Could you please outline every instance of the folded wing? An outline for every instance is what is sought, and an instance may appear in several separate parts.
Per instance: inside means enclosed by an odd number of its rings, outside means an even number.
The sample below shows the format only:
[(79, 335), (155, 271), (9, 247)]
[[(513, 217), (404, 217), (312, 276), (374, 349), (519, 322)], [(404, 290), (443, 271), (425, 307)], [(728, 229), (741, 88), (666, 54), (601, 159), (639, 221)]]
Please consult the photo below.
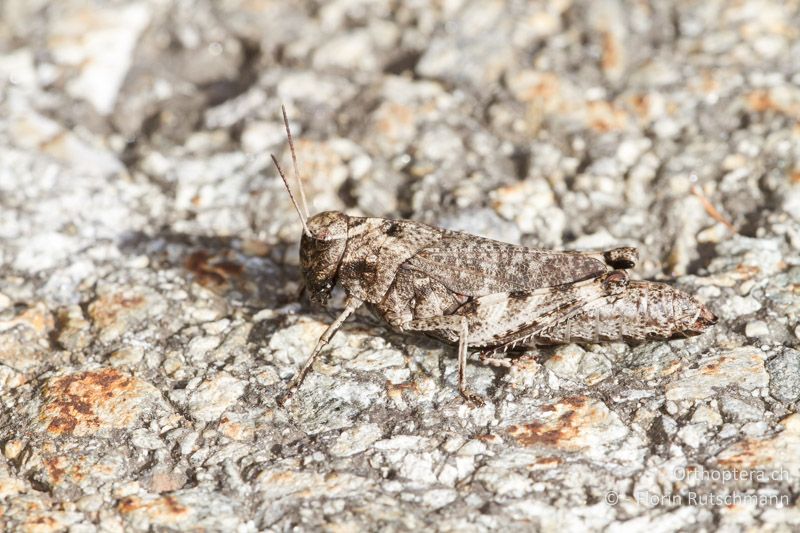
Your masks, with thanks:
[(533, 249), (455, 232), (446, 232), (442, 239), (418, 252), (404, 263), (403, 267), (420, 271), (442, 283), (453, 292), (473, 297), (479, 297), (501, 292), (528, 291), (557, 286), (594, 278), (615, 268), (629, 268), (636, 263), (636, 251), (632, 248), (620, 248), (606, 252), (573, 252)]

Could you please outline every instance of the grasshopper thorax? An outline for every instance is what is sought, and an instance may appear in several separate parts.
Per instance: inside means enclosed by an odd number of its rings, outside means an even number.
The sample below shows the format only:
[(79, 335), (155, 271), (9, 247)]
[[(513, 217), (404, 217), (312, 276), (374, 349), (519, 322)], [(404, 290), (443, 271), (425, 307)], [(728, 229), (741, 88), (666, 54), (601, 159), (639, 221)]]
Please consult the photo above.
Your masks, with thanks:
[(348, 227), (348, 216), (340, 212), (330, 211), (316, 214), (307, 221), (308, 233), (304, 233), (301, 241), (300, 252), (301, 266), (310, 298), (314, 302), (323, 303), (327, 301), (334, 286), (338, 272), (346, 247)]

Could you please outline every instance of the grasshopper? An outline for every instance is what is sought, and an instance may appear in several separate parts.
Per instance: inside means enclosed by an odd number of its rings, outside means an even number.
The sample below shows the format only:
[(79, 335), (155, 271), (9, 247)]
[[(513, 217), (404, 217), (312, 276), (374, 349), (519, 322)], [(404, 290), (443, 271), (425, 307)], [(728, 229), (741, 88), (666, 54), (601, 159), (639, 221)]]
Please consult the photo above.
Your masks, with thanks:
[(470, 404), (483, 405), (483, 399), (467, 387), (466, 366), (469, 348), (479, 348), (482, 363), (509, 366), (503, 355), (515, 348), (545, 344), (661, 340), (699, 335), (718, 318), (693, 296), (662, 283), (630, 280), (627, 270), (634, 267), (639, 257), (636, 248), (625, 247), (593, 252), (556, 251), (528, 248), (412, 221), (369, 217), (357, 217), (334, 211), (309, 215), (286, 111), (282, 105), (283, 118), (302, 205), (302, 211), (274, 154), (272, 159), (304, 228), (300, 246), (301, 269), (311, 302), (326, 304), (335, 285), (343, 287), (346, 296), (344, 309), (321, 336), (309, 357), (277, 400), (281, 406), (302, 383), (317, 358), (348, 317), (364, 304), (396, 332), (425, 334), (458, 347), (458, 391)]

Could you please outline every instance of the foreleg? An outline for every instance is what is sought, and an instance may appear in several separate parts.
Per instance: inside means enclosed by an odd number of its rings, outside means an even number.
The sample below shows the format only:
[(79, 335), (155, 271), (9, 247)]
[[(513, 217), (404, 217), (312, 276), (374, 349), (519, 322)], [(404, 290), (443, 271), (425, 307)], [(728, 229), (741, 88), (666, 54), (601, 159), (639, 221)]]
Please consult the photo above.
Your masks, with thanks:
[(319, 339), (313, 351), (301, 369), (292, 379), (284, 392), (276, 398), (277, 404), (282, 406), (291, 396), (295, 389), (299, 388), (321, 351), (330, 341), (348, 317), (360, 307), (363, 302), (355, 298), (349, 297), (346, 302), (345, 308), (342, 312), (326, 330)]

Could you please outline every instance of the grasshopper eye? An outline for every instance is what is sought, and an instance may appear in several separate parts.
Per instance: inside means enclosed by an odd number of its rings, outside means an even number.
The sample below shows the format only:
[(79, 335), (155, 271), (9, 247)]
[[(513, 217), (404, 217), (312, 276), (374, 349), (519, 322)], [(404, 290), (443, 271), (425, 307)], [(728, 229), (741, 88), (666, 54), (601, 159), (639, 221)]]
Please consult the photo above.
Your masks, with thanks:
[(329, 242), (342, 239), (343, 240), (347, 238), (348, 226), (348, 216), (340, 212), (328, 211), (314, 215), (308, 221), (308, 227), (310, 232), (315, 240), (323, 242)]

